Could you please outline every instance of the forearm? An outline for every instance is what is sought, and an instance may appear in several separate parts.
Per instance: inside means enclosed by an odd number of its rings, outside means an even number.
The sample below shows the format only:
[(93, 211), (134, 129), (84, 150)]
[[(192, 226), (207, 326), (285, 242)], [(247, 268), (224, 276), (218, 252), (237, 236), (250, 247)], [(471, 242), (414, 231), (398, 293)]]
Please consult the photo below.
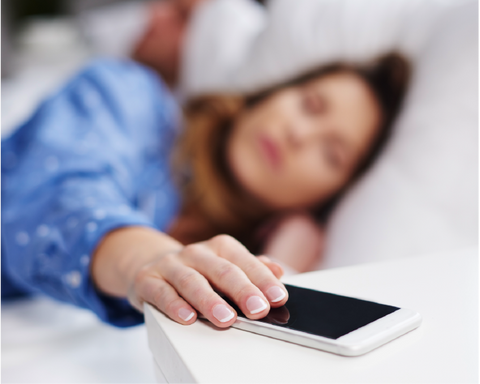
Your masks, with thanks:
[(94, 283), (99, 290), (107, 294), (120, 297), (127, 297), (128, 288), (140, 268), (167, 252), (180, 250), (184, 246), (171, 237), (159, 231), (146, 227), (137, 227), (125, 227), (114, 230), (107, 234), (100, 243), (94, 253), (91, 265), (91, 273)]
[(324, 241), (324, 231), (311, 217), (305, 214), (294, 214), (285, 218), (277, 227), (266, 243), (263, 250), (264, 254), (271, 256), (276, 260), (299, 272), (306, 272), (314, 269), (320, 260), (322, 253)]

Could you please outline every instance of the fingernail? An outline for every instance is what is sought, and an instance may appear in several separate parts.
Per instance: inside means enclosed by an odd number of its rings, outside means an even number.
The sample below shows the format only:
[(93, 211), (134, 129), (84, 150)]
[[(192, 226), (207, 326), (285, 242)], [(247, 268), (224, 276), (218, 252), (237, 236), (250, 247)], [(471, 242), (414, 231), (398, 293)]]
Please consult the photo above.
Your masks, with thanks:
[(280, 288), (281, 287), (275, 286), (271, 286), (266, 292), (267, 298), (273, 303), (281, 301), (286, 295), (285, 291)]
[(258, 296), (252, 296), (247, 300), (246, 305), (247, 309), (249, 310), (251, 314), (255, 314), (260, 312), (267, 308), (267, 303)]
[(192, 317), (193, 319), (194, 314), (192, 311), (186, 308), (182, 308), (178, 310), (178, 315), (182, 320), (187, 322), (187, 321), (191, 320)]
[(214, 307), (212, 313), (213, 311), (213, 316), (222, 323), (227, 322), (233, 318), (234, 317), (234, 313), (226, 306), (222, 304), (219, 304)]

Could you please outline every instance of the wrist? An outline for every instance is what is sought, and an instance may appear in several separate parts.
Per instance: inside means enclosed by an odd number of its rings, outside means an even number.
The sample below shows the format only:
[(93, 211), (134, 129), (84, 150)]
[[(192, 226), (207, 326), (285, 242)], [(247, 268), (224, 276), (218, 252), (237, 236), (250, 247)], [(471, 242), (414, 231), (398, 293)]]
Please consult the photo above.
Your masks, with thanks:
[(145, 265), (171, 252), (177, 252), (184, 247), (183, 245), (167, 235), (151, 228), (145, 227), (124, 227), (109, 232), (103, 239), (94, 253), (91, 266), (91, 273), (94, 283), (98, 289), (107, 294), (120, 297), (126, 297), (129, 288), (139, 270)]

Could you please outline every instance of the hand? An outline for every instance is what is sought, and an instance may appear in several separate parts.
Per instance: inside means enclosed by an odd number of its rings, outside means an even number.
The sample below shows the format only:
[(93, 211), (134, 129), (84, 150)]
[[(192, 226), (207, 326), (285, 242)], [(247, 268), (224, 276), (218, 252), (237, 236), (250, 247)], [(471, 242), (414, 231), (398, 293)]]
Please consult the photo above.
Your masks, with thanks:
[(262, 252), (269, 255), (282, 262), (293, 269), (299, 272), (305, 272), (313, 270), (320, 262), (324, 247), (325, 239), (324, 230), (315, 221), (311, 215), (305, 212), (299, 212), (286, 215), (280, 219), (276, 219), (276, 223), (269, 223), (272, 228)]
[(288, 300), (288, 293), (283, 285), (278, 279), (283, 273), (281, 267), (264, 256), (255, 257), (238, 241), (228, 235), (219, 235), (207, 241), (188, 245), (176, 251), (169, 251), (140, 268), (129, 287), (128, 296), (133, 306), (142, 311), (143, 302), (148, 302), (152, 304), (172, 319), (182, 324), (191, 324), (197, 319), (197, 310), (218, 327), (228, 327), (234, 323), (237, 315), (234, 309), (213, 290), (219, 290), (233, 300), (249, 319), (265, 318), (271, 307), (280, 307)]
[(150, 67), (159, 73), (166, 82), (172, 87), (176, 82), (178, 77), (180, 59), (186, 25), (187, 21), (180, 9), (176, 1), (168, 0), (158, 1), (149, 4), (149, 19), (145, 30), (139, 41), (135, 44), (132, 57), (141, 63)]
[(156, 70), (170, 86), (174, 86), (178, 80), (184, 37), (191, 15), (199, 4), (206, 0), (161, 0), (149, 4), (149, 20), (144, 33), (135, 46), (132, 55), (134, 59)]
[(191, 15), (199, 5), (208, 0), (171, 0), (171, 1), (175, 2), (184, 14), (186, 18), (189, 18)]

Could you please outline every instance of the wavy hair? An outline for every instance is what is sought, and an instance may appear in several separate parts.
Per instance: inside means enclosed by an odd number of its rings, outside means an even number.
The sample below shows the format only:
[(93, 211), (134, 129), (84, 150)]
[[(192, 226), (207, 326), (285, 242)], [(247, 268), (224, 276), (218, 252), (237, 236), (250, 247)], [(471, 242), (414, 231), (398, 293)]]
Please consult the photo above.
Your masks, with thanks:
[(238, 115), (244, 110), (260, 103), (278, 90), (284, 87), (300, 85), (323, 76), (341, 72), (352, 72), (361, 77), (371, 89), (381, 109), (382, 125), (370, 148), (368, 155), (361, 161), (349, 182), (339, 191), (327, 200), (312, 208), (318, 218), (325, 221), (345, 190), (375, 162), (391, 133), (393, 123), (401, 107), (409, 80), (410, 68), (408, 61), (400, 54), (391, 53), (365, 64), (335, 63), (317, 68), (289, 81), (249, 95), (231, 94), (214, 94), (197, 97), (187, 102), (184, 108), (185, 127), (176, 144), (172, 163), (174, 174), (183, 197), (183, 209), (199, 212), (214, 232), (230, 234), (240, 239), (246, 239), (256, 226), (274, 212), (245, 192), (232, 176), (226, 161), (226, 144), (234, 122)]

